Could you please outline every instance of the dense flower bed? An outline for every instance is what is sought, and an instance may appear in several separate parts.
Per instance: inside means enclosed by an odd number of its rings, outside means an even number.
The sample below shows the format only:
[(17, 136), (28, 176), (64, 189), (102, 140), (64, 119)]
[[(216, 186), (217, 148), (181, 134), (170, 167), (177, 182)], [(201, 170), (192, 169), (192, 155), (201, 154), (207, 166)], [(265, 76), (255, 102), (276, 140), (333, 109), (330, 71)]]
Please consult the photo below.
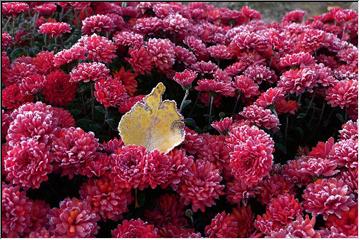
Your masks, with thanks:
[[(232, 10), (201, 3), (46, 2), (8, 2), (2, 4), (2, 200), (2, 237), (291, 237), (357, 237), (358, 175), (358, 135), (357, 131), (358, 53), (357, 13), (351, 10), (335, 8), (324, 14), (307, 19), (305, 11), (297, 10), (287, 13), (280, 22), (269, 23), (262, 21), (260, 12), (248, 7)], [(155, 150), (150, 152), (144, 147), (124, 144), (119, 136), (117, 127), (122, 115), (152, 90), (161, 81), (167, 88), (164, 98), (175, 100), (186, 124), (184, 142), (166, 154)]]

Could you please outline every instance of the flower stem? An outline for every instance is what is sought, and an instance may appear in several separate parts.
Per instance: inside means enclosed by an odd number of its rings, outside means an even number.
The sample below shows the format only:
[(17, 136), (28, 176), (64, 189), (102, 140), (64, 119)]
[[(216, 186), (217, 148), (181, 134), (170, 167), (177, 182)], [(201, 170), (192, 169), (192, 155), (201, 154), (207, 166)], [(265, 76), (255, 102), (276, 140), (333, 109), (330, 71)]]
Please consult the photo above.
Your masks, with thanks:
[(135, 208), (139, 208), (140, 206), (139, 202), (138, 201), (138, 190), (136, 189), (134, 189), (134, 193), (135, 203)]
[(211, 124), (212, 118), (212, 110), (214, 98), (214, 95), (210, 93), (210, 97), (209, 110), (209, 125)]
[(241, 94), (239, 93), (237, 97), (236, 102), (233, 109), (232, 114), (234, 114), (237, 108), (238, 104)]
[(94, 91), (94, 86), (95, 85), (91, 84), (91, 100), (92, 98), (91, 105), (91, 115), (93, 121), (94, 119), (94, 106), (95, 102)]
[(185, 94), (182, 100), (179, 111), (181, 112), (179, 113), (181, 113), (184, 107), (185, 102), (189, 94), (189, 89), (186, 89), (185, 92)]

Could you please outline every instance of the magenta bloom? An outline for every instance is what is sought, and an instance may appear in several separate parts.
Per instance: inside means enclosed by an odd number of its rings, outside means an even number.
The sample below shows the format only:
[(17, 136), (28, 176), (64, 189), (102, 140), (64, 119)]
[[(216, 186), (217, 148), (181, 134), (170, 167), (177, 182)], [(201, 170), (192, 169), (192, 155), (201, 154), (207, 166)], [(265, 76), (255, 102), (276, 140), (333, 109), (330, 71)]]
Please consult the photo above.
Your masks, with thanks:
[(45, 23), (40, 26), (39, 28), (39, 32), (43, 34), (47, 35), (51, 37), (58, 37), (66, 33), (70, 33), (71, 31), (70, 25), (68, 23), (62, 22), (57, 22), (53, 23), (49, 22), (50, 23)]

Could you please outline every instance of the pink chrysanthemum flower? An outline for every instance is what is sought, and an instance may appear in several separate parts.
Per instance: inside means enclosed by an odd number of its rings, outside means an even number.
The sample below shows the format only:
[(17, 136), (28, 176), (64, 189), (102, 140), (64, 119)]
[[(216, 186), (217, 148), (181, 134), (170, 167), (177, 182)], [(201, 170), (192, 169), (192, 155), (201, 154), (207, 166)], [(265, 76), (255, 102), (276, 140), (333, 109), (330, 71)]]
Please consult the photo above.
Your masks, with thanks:
[(145, 35), (151, 33), (155, 33), (157, 32), (164, 27), (163, 20), (156, 17), (147, 17), (145, 18), (138, 18), (136, 19), (136, 23), (133, 27), (134, 30), (139, 33), (143, 35)]
[(83, 129), (71, 127), (69, 128), (63, 128), (56, 131), (52, 146), (51, 152), (53, 157), (56, 162), (62, 169), (64, 175), (69, 175), (70, 178), (79, 171), (79, 169), (83, 167), (86, 161), (92, 161), (95, 156), (95, 152), (98, 146), (98, 141), (92, 132), (87, 133), (82, 130)]
[(48, 216), (49, 220), (49, 232), (56, 237), (64, 237), (66, 238), (75, 237), (79, 238), (94, 237), (98, 230), (97, 222), (99, 218), (91, 209), (89, 203), (79, 200), (75, 198), (71, 199), (67, 198), (60, 202), (59, 208), (55, 208), (51, 209)]
[(2, 237), (7, 237), (11, 238), (20, 237), (24, 237), (29, 230), (31, 222), (31, 213), (32, 203), (27, 197), (25, 191), (20, 191), (19, 186), (13, 186), (2, 183), (2, 190), (1, 205), (2, 213), (1, 222), (2, 230), (1, 228)]
[(329, 158), (336, 162), (339, 166), (345, 166), (349, 168), (357, 168), (358, 158), (358, 140), (356, 139), (350, 139), (346, 140), (342, 140), (334, 144), (332, 150), (329, 155)]
[(83, 46), (78, 45), (80, 44), (75, 44), (69, 49), (65, 49), (55, 54), (54, 59), (54, 66), (57, 67), (64, 65), (76, 60), (85, 60), (86, 50), (87, 49)]
[(106, 108), (111, 106), (115, 107), (117, 106), (128, 97), (128, 95), (124, 86), (120, 80), (112, 78), (107, 78), (109, 79), (102, 79), (96, 82), (95, 85), (95, 91), (94, 93), (96, 100), (106, 107)]
[(137, 49), (131, 49), (129, 52), (130, 58), (125, 59), (130, 63), (135, 72), (142, 74), (146, 74), (151, 72), (152, 66), (152, 57), (149, 53), (147, 49), (143, 47), (141, 47)]
[(189, 66), (195, 63), (197, 60), (194, 54), (188, 50), (184, 48), (179, 46), (175, 46), (174, 49), (175, 53), (176, 61), (183, 63), (185, 66)]
[(112, 230), (112, 236), (115, 238), (155, 238), (159, 237), (158, 230), (152, 225), (145, 222), (140, 219), (134, 219), (130, 220), (125, 220), (120, 224), (118, 225), (116, 229)]
[(175, 62), (175, 56), (174, 45), (170, 40), (166, 39), (158, 39), (152, 38), (147, 41), (147, 49), (149, 54), (152, 58), (152, 61), (154, 65), (155, 66), (161, 71), (165, 72), (172, 68), (172, 66)]
[(57, 9), (57, 5), (55, 3), (47, 2), (48, 3), (44, 3), (35, 7), (34, 8), (35, 11), (39, 13), (39, 15), (45, 16), (49, 16), (53, 14)]
[(120, 187), (122, 186), (117, 186), (113, 180), (107, 176), (104, 176), (98, 179), (90, 179), (81, 187), (80, 191), (80, 195), (83, 200), (89, 202), (93, 212), (94, 212), (101, 216), (103, 220), (110, 219), (116, 221), (120, 219), (122, 214), (128, 210), (127, 206), (131, 203), (132, 199), (131, 191), (128, 189), (124, 189)]
[(303, 207), (307, 212), (311, 213), (315, 216), (316, 215), (322, 214), (325, 220), (329, 215), (334, 214), (340, 218), (342, 211), (348, 211), (355, 203), (353, 198), (354, 196), (350, 193), (349, 188), (343, 181), (335, 178), (330, 178), (328, 179), (319, 179), (313, 183), (309, 184), (304, 191), (303, 196)]
[(235, 53), (233, 54), (239, 55), (243, 51), (250, 50), (254, 50), (260, 52), (264, 52), (268, 50), (270, 46), (269, 43), (265, 37), (254, 32), (248, 32), (244, 31), (246, 32), (240, 32), (236, 34), (229, 45), (230, 49)]
[(84, 82), (95, 81), (95, 82), (102, 79), (106, 80), (106, 79), (110, 78), (110, 71), (106, 66), (105, 64), (97, 62), (93, 62), (89, 63), (82, 63), (78, 64), (75, 68), (74, 67), (70, 73), (70, 82)]
[(340, 81), (333, 86), (334, 87), (329, 88), (326, 95), (326, 99), (329, 104), (333, 107), (339, 107), (343, 108), (345, 107), (356, 106), (357, 104), (358, 85), (358, 81), (356, 80), (348, 80), (346, 81)]
[(151, 188), (154, 189), (159, 185), (168, 186), (166, 185), (178, 183), (181, 180), (178, 178), (170, 179), (173, 175), (173, 170), (178, 166), (174, 166), (172, 162), (173, 158), (169, 158), (168, 155), (163, 154), (156, 150), (150, 152), (146, 155), (145, 162), (145, 169), (144, 181), (148, 183)]
[(33, 110), (35, 111), (27, 111), (21, 112), (14, 117), (9, 127), (6, 139), (10, 146), (13, 146), (19, 143), (23, 140), (31, 139), (35, 140), (40, 143), (43, 143), (47, 145), (51, 144), (51, 139), (55, 130), (57, 126), (57, 119), (53, 119), (53, 114), (50, 112), (45, 112), (39, 111)]
[(206, 92), (217, 93), (224, 96), (234, 96), (235, 92), (235, 90), (233, 87), (231, 82), (223, 82), (212, 79), (202, 79), (197, 82), (197, 86), (194, 88), (198, 91), (202, 91)]
[(54, 237), (50, 234), (49, 230), (48, 230), (44, 227), (37, 229), (29, 233), (30, 234), (26, 237), (33, 238), (49, 238)]
[(14, 83), (20, 83), (22, 80), (22, 78), (29, 76), (35, 73), (36, 73), (36, 68), (33, 64), (24, 62), (20, 62), (19, 61), (11, 63), (11, 66), (9, 78), (7, 80), (9, 81), (5, 84), (8, 85)]
[(317, 83), (317, 76), (315, 70), (311, 68), (304, 68), (300, 69), (292, 69), (286, 72), (280, 77), (280, 80), (277, 86), (283, 88), (284, 92), (292, 94), (300, 95), (302, 93), (306, 91), (312, 92), (312, 90), (315, 86)]
[(220, 184), (222, 178), (219, 171), (212, 163), (201, 160), (197, 160), (193, 165), (191, 169), (191, 175), (183, 177), (182, 182), (179, 187), (178, 191), (185, 205), (191, 204), (194, 212), (200, 210), (204, 212), (206, 207), (210, 207), (215, 204), (215, 200), (219, 198), (223, 193), (224, 186)]
[(110, 163), (111, 159), (110, 158), (107, 154), (103, 153), (96, 152), (93, 160), (91, 161), (86, 161), (82, 167), (79, 171), (80, 174), (89, 177), (100, 177), (108, 173), (111, 168)]
[(70, 82), (70, 76), (62, 71), (60, 70), (55, 70), (46, 76), (46, 81), (42, 92), (44, 96), (46, 102), (56, 106), (65, 106), (74, 100), (76, 93), (77, 88), (77, 84)]
[(179, 72), (175, 73), (174, 78), (173, 76), (174, 81), (175, 81), (184, 88), (186, 89), (190, 87), (191, 87), (192, 82), (196, 79), (197, 75), (197, 73), (191, 70), (187, 69), (186, 68), (183, 72)]
[(86, 18), (82, 21), (82, 26), (81, 30), (83, 34), (88, 35), (95, 33), (109, 33), (113, 30), (115, 26), (113, 21), (110, 17), (105, 15), (97, 14), (98, 15), (93, 15)]
[(207, 60), (209, 55), (207, 49), (206, 45), (199, 39), (193, 36), (187, 36), (186, 38), (185, 36), (184, 42), (194, 53), (199, 60)]
[(272, 83), (277, 81), (277, 76), (271, 69), (266, 66), (259, 64), (255, 64), (257, 65), (252, 65), (247, 68), (244, 72), (244, 76), (248, 77), (255, 81), (255, 82), (259, 84), (263, 82), (268, 82)]
[(15, 16), (28, 10), (29, 9), (29, 5), (27, 3), (21, 2), (6, 2), (2, 4), (2, 14), (6, 15), (10, 15)]
[(2, 41), (1, 43), (2, 49), (6, 49), (9, 45), (10, 46), (13, 40), (10, 34), (6, 32), (3, 32), (2, 35), (1, 39)]
[(235, 81), (234, 86), (237, 90), (239, 90), (242, 95), (246, 98), (248, 98), (259, 95), (260, 94), (259, 90), (259, 86), (250, 78), (242, 75), (240, 76), (235, 77)]
[(216, 59), (231, 59), (233, 57), (232, 53), (231, 53), (226, 45), (224, 45), (218, 44), (220, 45), (215, 45), (207, 48), (208, 53), (209, 51), (210, 56)]
[(299, 159), (293, 160), (288, 161), (286, 165), (284, 166), (284, 170), (283, 174), (286, 178), (299, 185), (306, 185), (312, 182), (313, 178), (318, 177), (327, 176), (332, 176), (338, 173), (337, 167), (337, 163), (334, 159), (330, 158), (310, 157), (300, 157)]
[(351, 121), (351, 120), (342, 125), (342, 129), (339, 131), (340, 135), (340, 139), (342, 140), (351, 139), (357, 139), (358, 137), (358, 131), (357, 122)]
[(186, 18), (184, 18), (181, 14), (177, 13), (173, 14), (170, 14), (165, 18), (163, 20), (164, 29), (169, 32), (179, 34), (186, 35), (189, 30), (191, 26), (191, 25), (190, 21)]
[(240, 115), (250, 122), (251, 123), (259, 127), (263, 127), (267, 129), (275, 129), (279, 127), (280, 123), (278, 118), (276, 115), (272, 114), (271, 110), (267, 109), (265, 109), (256, 105), (251, 105), (249, 106), (244, 108)]
[(275, 238), (320, 238), (320, 233), (314, 229), (316, 218), (314, 217), (310, 218), (307, 214), (304, 220), (301, 215), (298, 215), (295, 221), (294, 221), (282, 229), (274, 231), (269, 234), (270, 237)]
[(45, 83), (45, 79), (43, 75), (37, 74), (33, 74), (22, 79), (21, 83), (19, 85), (20, 90), (23, 94), (28, 95), (33, 95), (39, 93), (42, 89)]
[(58, 37), (66, 33), (70, 33), (71, 32), (71, 28), (69, 24), (64, 22), (57, 22), (53, 23), (49, 22), (42, 24), (39, 28), (39, 33), (41, 33), (47, 35), (51, 37)]
[(285, 194), (277, 196), (276, 198), (273, 198), (267, 206), (265, 215), (258, 216), (255, 222), (255, 227), (265, 234), (269, 234), (270, 232), (277, 231), (282, 228), (286, 226), (294, 220), (295, 220), (297, 215), (301, 213), (302, 209), (300, 203), (295, 199), (294, 195), (285, 193)]
[(291, 54), (286, 55), (280, 59), (280, 66), (283, 67), (291, 67), (311, 65), (315, 63), (315, 60), (312, 55), (306, 52), (301, 52), (297, 53)]
[(253, 185), (257, 183), (270, 172), (272, 166), (274, 147), (274, 142), (268, 134), (254, 126), (250, 127), (245, 125), (234, 129), (229, 133), (229, 137), (226, 138), (226, 145), (229, 150), (230, 158), (229, 166), (231, 167), (231, 171), (238, 180), (250, 185)]
[(96, 61), (106, 63), (111, 63), (112, 61), (116, 56), (116, 45), (110, 40), (105, 37), (99, 36), (95, 33), (90, 36), (84, 36), (79, 39), (78, 43), (86, 49), (87, 53), (87, 59), (92, 61)]
[(139, 48), (144, 45), (144, 39), (143, 35), (139, 34), (129, 31), (122, 31), (117, 33), (113, 36), (113, 40), (115, 44), (119, 47), (126, 47)]
[(217, 121), (215, 121), (210, 125), (214, 128), (221, 134), (226, 134), (230, 128), (231, 124), (233, 123), (233, 119), (231, 117), (227, 117)]
[(31, 188), (39, 188), (41, 183), (49, 178), (46, 176), (52, 171), (51, 158), (50, 160), (48, 149), (44, 143), (39, 143), (33, 139), (28, 139), (19, 143), (11, 147), (9, 151), (5, 160), (5, 169), (7, 173), (7, 179), (15, 184), (19, 184), (26, 189)]
[(146, 162), (145, 161), (147, 152), (145, 148), (140, 146), (126, 146), (121, 149), (119, 149), (117, 153), (111, 155), (112, 159), (111, 161), (112, 169), (112, 177), (121, 185), (127, 188), (138, 188), (143, 189), (149, 184), (144, 181), (144, 174)]

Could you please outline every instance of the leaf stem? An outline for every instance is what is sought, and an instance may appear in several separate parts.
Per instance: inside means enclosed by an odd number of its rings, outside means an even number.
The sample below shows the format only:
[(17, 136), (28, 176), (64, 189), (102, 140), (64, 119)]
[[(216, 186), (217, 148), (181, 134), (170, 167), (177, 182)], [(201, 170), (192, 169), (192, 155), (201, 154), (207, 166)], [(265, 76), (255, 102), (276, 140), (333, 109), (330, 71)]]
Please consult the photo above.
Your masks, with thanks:
[(212, 118), (212, 110), (214, 98), (214, 96), (211, 92), (210, 94), (210, 98), (209, 109), (209, 125), (211, 124)]
[(181, 112), (179, 113), (181, 113), (184, 107), (185, 102), (189, 94), (189, 89), (186, 89), (185, 92), (185, 94), (182, 100), (179, 111)]

